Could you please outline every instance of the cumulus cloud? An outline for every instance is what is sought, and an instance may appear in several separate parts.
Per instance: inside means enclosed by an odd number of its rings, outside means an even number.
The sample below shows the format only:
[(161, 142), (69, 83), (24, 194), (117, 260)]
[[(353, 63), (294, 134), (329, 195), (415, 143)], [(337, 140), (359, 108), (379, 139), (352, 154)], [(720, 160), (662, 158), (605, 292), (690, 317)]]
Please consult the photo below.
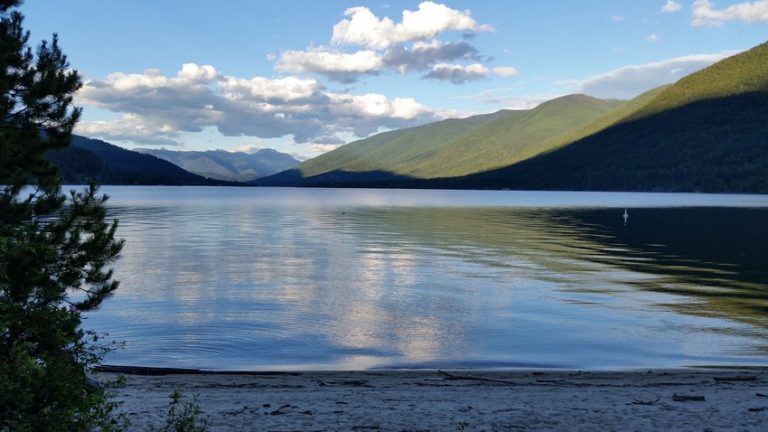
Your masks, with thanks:
[(674, 82), (687, 75), (737, 53), (732, 51), (713, 54), (690, 55), (647, 64), (626, 66), (582, 81), (574, 81), (560, 83), (579, 91), (596, 97), (605, 98), (631, 99), (643, 92), (659, 86)]
[(241, 144), (226, 150), (226, 151), (231, 152), (238, 152), (252, 154), (256, 153), (261, 150), (265, 148), (261, 146), (253, 144)]
[(679, 11), (682, 9), (682, 5), (679, 3), (673, 0), (667, 0), (665, 4), (662, 6), (661, 11), (665, 13), (674, 13)]
[(489, 25), (479, 25), (471, 16), (470, 11), (458, 11), (441, 4), (430, 1), (421, 2), (416, 11), (404, 10), (402, 14), (402, 19), (401, 23), (394, 23), (389, 17), (379, 18), (369, 9), (365, 7), (354, 7), (346, 10), (345, 15), (350, 18), (341, 21), (334, 26), (331, 42), (335, 45), (350, 44), (359, 45), (373, 49), (386, 49), (395, 44), (432, 38), (441, 33), (449, 31), (493, 31)]
[(362, 75), (377, 75), (384, 70), (392, 70), (402, 74), (413, 71), (429, 70), (437, 62), (464, 60), (485, 61), (489, 59), (480, 55), (475, 48), (465, 41), (455, 42), (442, 42), (433, 40), (429, 42), (417, 42), (409, 46), (398, 45), (380, 53), (373, 50), (362, 50), (351, 53), (345, 53), (333, 48), (317, 47), (302, 51), (287, 51), (282, 54), (276, 65), (277, 71), (305, 73), (316, 73), (336, 82), (347, 83), (355, 82)]
[(432, 70), (428, 74), (424, 75), (424, 79), (433, 79), (449, 81), (454, 84), (460, 84), (485, 78), (490, 69), (478, 63), (468, 65), (464, 65), (440, 63), (433, 66)]
[(514, 76), (518, 74), (518, 70), (516, 68), (512, 67), (506, 67), (502, 66), (500, 67), (496, 67), (492, 69), (493, 73), (499, 76), (504, 77), (509, 77)]
[(321, 74), (334, 81), (345, 83), (354, 82), (359, 74), (377, 74), (384, 64), (382, 57), (374, 50), (362, 50), (351, 54), (320, 47), (302, 51), (287, 51), (283, 53), (276, 67), (278, 71), (297, 72), (311, 72)]
[(131, 141), (137, 144), (156, 146), (176, 146), (180, 144), (177, 140), (179, 133), (174, 127), (152, 118), (145, 118), (131, 113), (123, 115), (121, 119), (116, 121), (80, 121), (77, 125), (77, 133), (88, 136), (97, 137), (113, 141)]
[(426, 79), (434, 79), (448, 81), (454, 84), (460, 84), (485, 78), (491, 73), (503, 77), (515, 76), (518, 72), (514, 67), (496, 67), (491, 69), (483, 65), (478, 63), (467, 65), (440, 63), (433, 66), (430, 72), (422, 77)]
[[(471, 16), (470, 11), (458, 11), (436, 2), (426, 1), (421, 3), (416, 11), (405, 10), (402, 14), (402, 21), (398, 23), (387, 17), (378, 17), (366, 7), (348, 8), (344, 14), (348, 17), (334, 25), (330, 48), (323, 46), (283, 52), (276, 60), (276, 71), (318, 74), (332, 81), (349, 84), (366, 75), (377, 75), (388, 70), (403, 74), (415, 71), (431, 71), (437, 64), (463, 61), (469, 63), (488, 63), (493, 59), (482, 55), (469, 42), (477, 32), (493, 30), (490, 26), (478, 24)], [(455, 42), (439, 41), (437, 37), (447, 31), (461, 31), (461, 41)], [(342, 51), (345, 44), (363, 48), (353, 52)], [(429, 78), (440, 79), (444, 74), (428, 72)], [(448, 78), (451, 82), (463, 84), (466, 80)]]
[(710, 26), (719, 26), (728, 21), (738, 21), (750, 23), (757, 22), (768, 22), (768, 0), (760, 0), (752, 2), (744, 2), (735, 4), (723, 9), (717, 9), (713, 6), (713, 2), (709, 0), (696, 0), (693, 4), (693, 18), (692, 25), (697, 27)]
[(207, 127), (216, 127), (223, 135), (268, 138), (291, 136), (296, 143), (337, 144), (339, 134), (353, 134), (358, 137), (364, 137), (382, 128), (400, 128), (438, 119), (439, 114), (411, 98), (390, 98), (376, 94), (355, 95), (329, 92), (315, 79), (291, 77), (272, 79), (263, 77), (243, 78), (223, 75), (211, 66), (191, 64), (186, 64), (172, 77), (165, 76), (153, 69), (140, 74), (112, 73), (104, 79), (87, 82), (77, 95), (78, 103), (93, 106), (124, 114), (119, 120), (79, 123), (78, 132), (93, 136), (153, 145), (168, 145), (177, 144), (181, 132), (198, 132)]
[(411, 47), (401, 46), (393, 47), (386, 52), (384, 59), (385, 65), (401, 73), (406, 73), (410, 71), (421, 71), (430, 69), (432, 65), (438, 62), (448, 62), (462, 59), (480, 61), (485, 60), (472, 45), (464, 41), (458, 42), (442, 42), (435, 40), (428, 42), (416, 42)]

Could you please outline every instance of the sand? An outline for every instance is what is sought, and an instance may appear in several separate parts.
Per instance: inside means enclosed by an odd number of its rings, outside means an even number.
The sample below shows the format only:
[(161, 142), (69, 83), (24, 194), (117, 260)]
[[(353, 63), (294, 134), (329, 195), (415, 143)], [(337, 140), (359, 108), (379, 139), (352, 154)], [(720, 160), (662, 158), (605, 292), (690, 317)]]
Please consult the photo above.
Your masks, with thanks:
[[(165, 417), (169, 396), (175, 389), (187, 396), (197, 395), (210, 431), (596, 431), (768, 431), (768, 369), (693, 369), (611, 372), (515, 371), (451, 371), (452, 376), (433, 371), (318, 372), (263, 374), (189, 374), (154, 376), (127, 375), (127, 386), (119, 391), (119, 399), (133, 424), (130, 430), (143, 431), (149, 424), (160, 425)], [(98, 373), (98, 379), (113, 379), (114, 373)]]

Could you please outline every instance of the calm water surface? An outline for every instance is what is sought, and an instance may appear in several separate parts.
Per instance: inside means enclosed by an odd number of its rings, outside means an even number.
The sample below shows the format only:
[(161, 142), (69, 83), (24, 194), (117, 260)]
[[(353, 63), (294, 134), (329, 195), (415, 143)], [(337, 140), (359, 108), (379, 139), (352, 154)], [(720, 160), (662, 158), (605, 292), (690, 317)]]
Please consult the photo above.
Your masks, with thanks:
[[(453, 367), (512, 368), (517, 367), (597, 369), (725, 364), (768, 365), (768, 196), (741, 195), (292, 189), (278, 188), (107, 187), (111, 214), (120, 220), (119, 235), (128, 241), (115, 272), (122, 284), (116, 295), (88, 317), (85, 325), (126, 343), (126, 348), (110, 355), (106, 361), (111, 364), (187, 367), (223, 370), (417, 368)], [(625, 207), (630, 215), (626, 226), (622, 218)]]

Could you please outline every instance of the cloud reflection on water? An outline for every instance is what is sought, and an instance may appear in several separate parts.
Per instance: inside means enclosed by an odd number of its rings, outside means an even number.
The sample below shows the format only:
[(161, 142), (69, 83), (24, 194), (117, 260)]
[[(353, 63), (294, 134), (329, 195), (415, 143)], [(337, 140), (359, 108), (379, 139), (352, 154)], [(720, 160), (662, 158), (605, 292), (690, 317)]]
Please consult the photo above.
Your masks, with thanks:
[[(539, 208), (413, 206), (394, 191), (324, 191), (251, 189), (226, 198), (215, 190), (193, 190), (201, 196), (173, 196), (116, 200), (112, 211), (122, 219), (119, 234), (128, 241), (116, 273), (122, 284), (115, 298), (88, 322), (128, 342), (128, 350), (114, 354), (111, 362), (224, 369), (282, 369), (312, 367), (355, 369), (379, 367), (462, 365), (506, 366), (529, 365), (584, 368), (681, 365), (687, 362), (747, 362), (766, 329), (753, 327), (755, 316), (730, 316), (733, 308), (714, 313), (691, 313), (689, 306), (701, 300), (681, 289), (644, 289), (648, 287), (681, 287), (690, 268), (662, 260), (657, 247), (617, 241), (617, 234), (585, 211)], [(734, 274), (722, 270), (716, 277), (736, 281)], [(307, 194), (329, 195), (327, 202)], [(698, 264), (702, 271), (722, 268)]]

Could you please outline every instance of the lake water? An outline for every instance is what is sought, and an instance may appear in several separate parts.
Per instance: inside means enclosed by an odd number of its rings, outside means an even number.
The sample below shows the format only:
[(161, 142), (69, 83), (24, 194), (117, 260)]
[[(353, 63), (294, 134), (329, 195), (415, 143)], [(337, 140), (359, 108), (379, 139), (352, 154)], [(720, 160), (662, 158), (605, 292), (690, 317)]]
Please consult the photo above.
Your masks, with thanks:
[[(106, 357), (111, 364), (238, 370), (421, 368), (549, 368), (606, 369), (700, 365), (768, 365), (768, 196), (739, 195), (321, 189), (194, 187), (103, 187), (110, 196), (110, 215), (120, 219), (119, 236), (128, 241), (115, 270), (121, 289), (96, 312), (89, 314), (85, 325), (125, 343), (127, 347)], [(622, 216), (626, 207), (629, 215), (626, 226)]]

